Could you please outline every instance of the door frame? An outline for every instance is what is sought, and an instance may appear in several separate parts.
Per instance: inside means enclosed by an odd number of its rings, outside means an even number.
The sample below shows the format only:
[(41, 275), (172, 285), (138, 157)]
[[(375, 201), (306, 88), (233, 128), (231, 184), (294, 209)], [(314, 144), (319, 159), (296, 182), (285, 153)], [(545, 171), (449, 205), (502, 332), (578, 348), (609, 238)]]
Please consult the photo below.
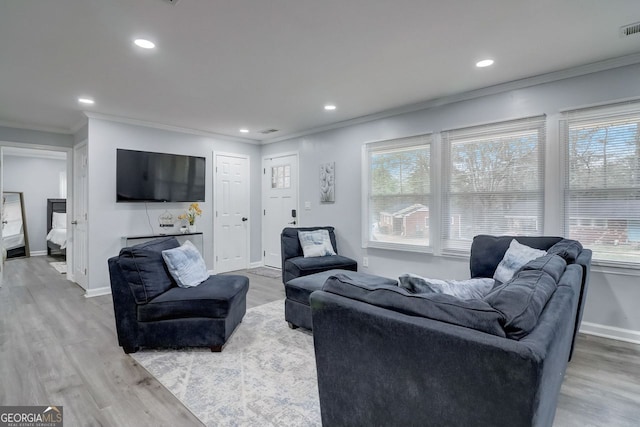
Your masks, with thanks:
[(296, 183), (296, 193), (295, 191), (296, 200), (297, 226), (300, 226), (301, 219), (300, 202), (300, 157), (298, 151), (286, 151), (262, 156), (262, 161), (261, 168), (263, 169), (263, 173), (261, 176), (261, 209), (263, 212), (261, 219), (261, 250), (263, 254), (261, 257), (261, 266), (265, 266), (265, 256), (266, 248), (265, 244), (266, 240), (266, 227), (265, 212), (267, 192), (265, 191), (270, 184), (270, 177), (267, 179), (266, 170), (266, 161), (268, 160), (282, 157), (295, 156), (297, 165), (295, 177)]
[[(67, 191), (67, 230), (69, 230), (71, 225), (71, 220), (73, 213), (73, 198), (72, 194), (73, 190), (73, 147), (67, 147), (51, 145), (26, 143), (22, 142), (4, 141), (0, 141), (0, 157), (2, 157), (2, 162), (0, 162), (0, 193), (4, 190), (3, 186), (4, 182), (3, 177), (4, 172), (3, 167), (4, 147), (9, 147), (27, 149), (66, 152)], [(69, 272), (73, 266), (70, 258), (73, 254), (73, 243), (68, 241), (68, 245), (66, 249), (67, 265), (67, 272)], [(3, 273), (4, 267), (0, 272), (0, 284), (3, 278)], [(67, 279), (73, 281), (73, 276), (67, 273)]]
[[(89, 283), (88, 270), (85, 275), (83, 283), (78, 282), (74, 275), (75, 269), (75, 251), (70, 254), (73, 257), (69, 265), (69, 254), (67, 255), (68, 271), (71, 271), (71, 280), (73, 281), (86, 291), (89, 291)], [(75, 172), (76, 160), (75, 152), (81, 148), (86, 146), (88, 155), (88, 139), (84, 139), (76, 144), (71, 148), (74, 154), (71, 166)], [(88, 253), (89, 248), (88, 243), (88, 219), (85, 219), (85, 237), (86, 241), (84, 246), (85, 250), (85, 260), (87, 271), (89, 258)], [(68, 221), (76, 221), (75, 203), (75, 199), (71, 197), (72, 209), (72, 215), (71, 219), (67, 214)], [(71, 230), (71, 240), (74, 244), (77, 238), (76, 229), (70, 222), (68, 230)], [(85, 196), (85, 202), (88, 212), (88, 187)], [(76, 178), (75, 174), (73, 174), (71, 179), (75, 185)], [(69, 197), (67, 200), (67, 210), (68, 212), (69, 201)], [(71, 191), (75, 191), (75, 186), (73, 186)], [(85, 297), (87, 296), (87, 292), (85, 292)]]
[(212, 226), (212, 237), (211, 247), (213, 256), (212, 257), (213, 273), (218, 274), (218, 264), (216, 260), (217, 255), (216, 246), (216, 228), (218, 225), (218, 218), (216, 214), (218, 209), (216, 190), (218, 184), (216, 166), (217, 168), (217, 160), (219, 156), (234, 157), (246, 159), (247, 163), (247, 196), (249, 221), (247, 221), (246, 252), (246, 268), (249, 268), (251, 261), (250, 257), (251, 249), (251, 190), (251, 157), (247, 154), (226, 152), (220, 151), (213, 151), (213, 156), (212, 173), (213, 177), (212, 200), (212, 217), (213, 221)]

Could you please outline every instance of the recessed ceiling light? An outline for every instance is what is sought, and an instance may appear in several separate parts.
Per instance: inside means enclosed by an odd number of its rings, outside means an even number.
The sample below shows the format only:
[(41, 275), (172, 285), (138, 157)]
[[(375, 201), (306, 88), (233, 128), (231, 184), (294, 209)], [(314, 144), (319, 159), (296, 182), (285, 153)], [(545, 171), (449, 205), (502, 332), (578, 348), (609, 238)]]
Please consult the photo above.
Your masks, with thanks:
[(151, 49), (155, 48), (155, 44), (152, 42), (148, 40), (144, 39), (136, 39), (133, 43), (140, 47), (146, 49)]
[(79, 103), (90, 105), (94, 104), (96, 102), (92, 99), (87, 97), (79, 97), (78, 100)]
[(494, 64), (494, 60), (490, 59), (484, 59), (486, 60), (482, 60), (476, 63), (476, 67), (477, 67), (481, 68), (490, 66)]
[(245, 128), (243, 128), (239, 130), (239, 132), (244, 133), (249, 133), (249, 130)]
[(325, 105), (324, 108), (325, 110), (330, 111), (337, 109), (335, 105), (328, 104), (330, 105)]

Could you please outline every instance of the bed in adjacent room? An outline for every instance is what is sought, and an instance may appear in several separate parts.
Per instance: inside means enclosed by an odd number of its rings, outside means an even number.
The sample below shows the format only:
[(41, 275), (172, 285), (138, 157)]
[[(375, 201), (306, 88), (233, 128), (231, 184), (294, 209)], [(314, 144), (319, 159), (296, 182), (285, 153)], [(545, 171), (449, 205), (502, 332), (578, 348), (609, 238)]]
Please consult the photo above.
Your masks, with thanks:
[(47, 199), (47, 255), (66, 254), (67, 234), (66, 199)]

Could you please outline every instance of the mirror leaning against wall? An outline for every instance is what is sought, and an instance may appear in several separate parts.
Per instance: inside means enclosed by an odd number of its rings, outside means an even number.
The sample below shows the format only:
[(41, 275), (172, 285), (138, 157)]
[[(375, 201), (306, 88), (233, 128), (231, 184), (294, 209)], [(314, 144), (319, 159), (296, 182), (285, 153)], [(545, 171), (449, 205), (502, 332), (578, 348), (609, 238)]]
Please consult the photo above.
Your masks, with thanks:
[(8, 259), (24, 257), (28, 257), (30, 254), (23, 195), (23, 192), (3, 192), (2, 203), (2, 255)]

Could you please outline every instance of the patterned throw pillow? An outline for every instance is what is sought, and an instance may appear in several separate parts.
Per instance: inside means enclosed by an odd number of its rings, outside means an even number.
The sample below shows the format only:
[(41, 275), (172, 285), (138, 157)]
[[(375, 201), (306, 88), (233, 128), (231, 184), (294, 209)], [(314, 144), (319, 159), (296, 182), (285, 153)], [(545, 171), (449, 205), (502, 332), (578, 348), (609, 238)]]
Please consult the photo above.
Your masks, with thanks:
[(324, 229), (309, 231), (301, 231), (298, 233), (301, 246), (303, 251), (304, 257), (316, 257), (336, 255), (331, 242), (328, 230)]
[(168, 268), (170, 273), (180, 287), (185, 288), (197, 286), (209, 277), (208, 271), (205, 263), (197, 248), (188, 240), (179, 247), (172, 249), (162, 251), (162, 256)]
[(423, 278), (414, 274), (408, 273), (400, 276), (399, 279), (400, 286), (413, 293), (438, 293), (450, 295), (462, 299), (481, 299), (493, 288), (495, 281), (490, 278), (477, 278), (459, 281), (453, 280), (444, 280)]
[(498, 281), (505, 283), (511, 279), (517, 271), (530, 261), (546, 255), (546, 251), (535, 249), (519, 243), (516, 239), (513, 239), (501, 262), (498, 265), (495, 271), (493, 278)]

